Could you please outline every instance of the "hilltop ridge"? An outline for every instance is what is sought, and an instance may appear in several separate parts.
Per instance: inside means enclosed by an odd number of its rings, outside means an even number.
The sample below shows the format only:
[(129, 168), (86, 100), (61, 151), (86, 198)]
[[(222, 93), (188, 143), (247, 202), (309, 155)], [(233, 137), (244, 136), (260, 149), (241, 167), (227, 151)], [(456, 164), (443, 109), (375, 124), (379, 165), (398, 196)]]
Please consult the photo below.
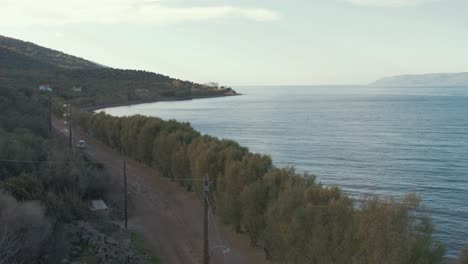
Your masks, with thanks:
[(105, 67), (94, 62), (87, 60), (55, 50), (43, 47), (30, 42), (28, 42), (12, 38), (0, 35), (0, 46), (2, 49), (6, 49), (31, 58), (37, 61), (58, 67), (66, 69), (95, 69)]

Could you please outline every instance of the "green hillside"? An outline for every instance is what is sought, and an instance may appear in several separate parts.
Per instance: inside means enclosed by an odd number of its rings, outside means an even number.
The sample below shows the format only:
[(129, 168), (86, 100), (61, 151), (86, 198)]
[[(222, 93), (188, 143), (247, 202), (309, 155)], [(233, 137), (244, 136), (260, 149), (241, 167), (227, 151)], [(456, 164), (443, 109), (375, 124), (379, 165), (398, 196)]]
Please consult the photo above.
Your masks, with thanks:
[[(6, 85), (21, 85), (35, 90), (40, 84), (49, 84), (53, 89), (55, 95), (71, 101), (78, 106), (87, 107), (165, 100), (184, 99), (229, 95), (236, 94), (229, 88), (211, 87), (187, 81), (176, 79), (160, 74), (144, 71), (116, 69), (108, 67), (102, 67), (95, 63), (30, 43), (0, 36), (0, 81)], [(72, 90), (78, 87), (80, 91)]]
[(93, 69), (102, 68), (102, 66), (98, 64), (81, 58), (66, 54), (62, 52), (39, 46), (33, 43), (23, 41), (3, 36), (0, 35), (0, 47), (32, 58), (43, 63), (57, 66), (57, 67), (69, 69)]

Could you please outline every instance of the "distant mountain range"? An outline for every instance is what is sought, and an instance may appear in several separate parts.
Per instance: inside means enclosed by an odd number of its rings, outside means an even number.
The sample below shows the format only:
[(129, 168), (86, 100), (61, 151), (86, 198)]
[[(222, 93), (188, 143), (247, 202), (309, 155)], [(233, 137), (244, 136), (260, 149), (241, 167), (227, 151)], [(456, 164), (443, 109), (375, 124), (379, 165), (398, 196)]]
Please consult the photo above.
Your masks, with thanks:
[(387, 77), (377, 80), (370, 85), (395, 86), (468, 86), (468, 72), (463, 72), (461, 73), (434, 73), (430, 74), (408, 75), (400, 75), (391, 77)]

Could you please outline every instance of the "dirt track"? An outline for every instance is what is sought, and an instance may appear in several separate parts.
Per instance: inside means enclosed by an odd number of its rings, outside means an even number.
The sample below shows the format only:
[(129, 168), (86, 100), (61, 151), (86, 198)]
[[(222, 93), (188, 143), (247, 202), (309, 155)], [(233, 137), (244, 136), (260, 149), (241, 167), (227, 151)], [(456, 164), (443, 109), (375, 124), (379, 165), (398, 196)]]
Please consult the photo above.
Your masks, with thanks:
[[(160, 176), (157, 171), (119, 154), (96, 140), (74, 130), (75, 134), (74, 141), (78, 138), (86, 140), (87, 144), (86, 154), (92, 159), (105, 164), (105, 168), (114, 181), (122, 181), (122, 160), (127, 159), (128, 194), (129, 193), (131, 213), (129, 217), (129, 229), (138, 233), (144, 238), (150, 252), (161, 259), (161, 263), (172, 263), (179, 264), (202, 263), (203, 229), (203, 209), (201, 201), (196, 199), (193, 194), (187, 192), (176, 183)], [(238, 235), (222, 224), (215, 220), (210, 223), (210, 233), (211, 263), (266, 263), (262, 249), (254, 249), (249, 246), (248, 238), (244, 235)], [(64, 134), (68, 135), (62, 120), (54, 119), (52, 124), (56, 130)], [(219, 246), (226, 246), (228, 250)]]

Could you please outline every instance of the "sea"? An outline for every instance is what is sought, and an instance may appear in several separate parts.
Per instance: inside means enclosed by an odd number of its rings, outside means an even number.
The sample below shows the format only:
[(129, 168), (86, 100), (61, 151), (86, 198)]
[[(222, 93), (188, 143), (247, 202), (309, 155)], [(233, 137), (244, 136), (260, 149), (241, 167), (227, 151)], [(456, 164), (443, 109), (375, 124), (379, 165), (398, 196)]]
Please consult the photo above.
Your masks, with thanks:
[(446, 245), (448, 257), (455, 257), (464, 244), (468, 244), (468, 87), (389, 87), (367, 86), (244, 86), (234, 88), (242, 96), (237, 96), (169, 102), (161, 102), (103, 109), (109, 114), (119, 116), (139, 114), (190, 122), (195, 129), (206, 134), (234, 140), (254, 152), (271, 155), (275, 166), (294, 166), (298, 172), (308, 172), (316, 175), (319, 182), (329, 186), (338, 186), (353, 197), (362, 197), (369, 194), (392, 196), (399, 199), (409, 192), (415, 192), (422, 197), (423, 203), (432, 216), (436, 228), (435, 237)]

